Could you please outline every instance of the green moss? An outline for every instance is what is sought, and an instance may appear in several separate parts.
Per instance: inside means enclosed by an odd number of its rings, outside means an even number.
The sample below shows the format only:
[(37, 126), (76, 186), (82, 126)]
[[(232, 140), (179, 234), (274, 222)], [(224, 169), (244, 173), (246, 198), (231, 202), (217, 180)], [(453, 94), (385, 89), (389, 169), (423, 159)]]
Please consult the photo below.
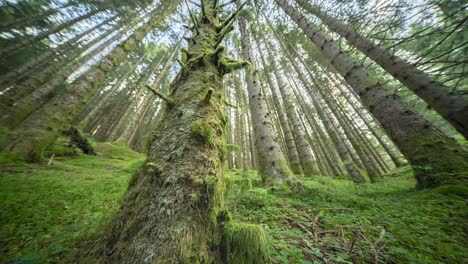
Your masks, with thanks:
[(227, 263), (240, 264), (254, 264), (269, 263), (269, 261), (266, 238), (262, 228), (258, 225), (236, 222), (229, 222), (224, 228), (224, 230), (222, 246), (225, 251)]
[(194, 122), (191, 127), (191, 130), (192, 134), (199, 138), (203, 140), (203, 142), (207, 143), (211, 145), (215, 145), (215, 140), (213, 134), (213, 130), (209, 123), (205, 121), (201, 120)]
[(238, 152), (240, 151), (240, 147), (238, 145), (232, 144), (227, 144), (225, 145), (228, 152), (232, 151), (234, 152)]
[[(260, 224), (266, 233), (271, 263), (311, 263), (315, 261), (333, 263), (366, 263), (375, 257), (375, 253), (366, 240), (374, 243), (383, 237), (378, 244), (382, 249), (379, 255), (379, 263), (465, 263), (468, 259), (466, 248), (466, 205), (467, 189), (465, 185), (449, 185), (421, 191), (415, 191), (415, 180), (409, 169), (401, 169), (408, 172), (396, 177), (385, 177), (382, 181), (357, 185), (348, 180), (317, 176), (313, 178), (302, 179), (303, 190), (299, 192), (280, 188), (254, 188), (239, 197), (236, 184), (226, 198), (226, 205), (232, 213), (235, 220)], [(306, 233), (304, 229), (318, 233), (319, 239)], [(235, 175), (236, 171), (230, 171), (228, 175)], [(349, 253), (351, 243), (354, 249)], [(366, 238), (361, 236), (360, 231)]]
[(468, 187), (465, 185), (445, 185), (447, 186), (442, 186), (435, 189), (434, 191), (441, 194), (448, 195), (458, 195), (462, 197), (468, 197)]
[(103, 155), (100, 157), (85, 155), (61, 157), (57, 155), (51, 165), (22, 163), (6, 158), (2, 164), (2, 175), (0, 179), (0, 206), (2, 210), (0, 220), (0, 243), (3, 247), (0, 262), (37, 263), (57, 263), (60, 256), (72, 250), (75, 245), (73, 241), (75, 237), (90, 233), (96, 233), (120, 206), (121, 197), (127, 187), (128, 182), (131, 176), (142, 164), (145, 159), (144, 155), (135, 152), (127, 147), (114, 145), (107, 143), (96, 143), (96, 149)]
[(64, 133), (67, 134), (70, 138), (70, 145), (74, 145), (83, 151), (83, 153), (90, 155), (95, 155), (96, 153), (94, 149), (95, 147), (95, 142), (91, 139), (86, 136), (79, 128), (74, 126), (70, 126), (68, 130)]

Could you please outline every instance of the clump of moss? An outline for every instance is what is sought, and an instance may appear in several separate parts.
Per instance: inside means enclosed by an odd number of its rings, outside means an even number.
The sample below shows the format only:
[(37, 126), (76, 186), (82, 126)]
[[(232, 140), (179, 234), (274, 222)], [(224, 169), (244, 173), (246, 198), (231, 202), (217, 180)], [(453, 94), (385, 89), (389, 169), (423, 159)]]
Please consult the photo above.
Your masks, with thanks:
[(213, 135), (213, 131), (212, 127), (206, 122), (201, 120), (193, 123), (191, 127), (191, 132), (197, 137), (201, 138), (206, 143), (213, 145), (215, 144)]
[(263, 229), (258, 225), (236, 222), (230, 222), (225, 226), (224, 230), (222, 246), (225, 251), (227, 263), (251, 264), (268, 263), (269, 261), (267, 243)]
[(68, 130), (64, 133), (70, 137), (70, 145), (75, 145), (80, 149), (86, 154), (91, 155), (96, 155), (95, 148), (95, 142), (90, 139), (78, 128), (74, 126), (70, 126)]
[(238, 145), (232, 144), (226, 144), (226, 148), (229, 153), (231, 151), (236, 152), (240, 151), (240, 147)]

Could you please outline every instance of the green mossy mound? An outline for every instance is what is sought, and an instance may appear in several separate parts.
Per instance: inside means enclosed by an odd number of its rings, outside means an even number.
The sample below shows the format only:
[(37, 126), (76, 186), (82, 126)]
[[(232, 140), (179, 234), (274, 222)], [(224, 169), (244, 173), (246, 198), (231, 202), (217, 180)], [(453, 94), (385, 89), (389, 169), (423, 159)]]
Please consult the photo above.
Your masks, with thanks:
[(224, 232), (222, 246), (226, 253), (226, 257), (227, 263), (238, 264), (256, 264), (269, 263), (269, 259), (267, 247), (267, 244), (263, 230), (260, 226), (256, 225), (237, 222), (229, 222), (224, 228)]

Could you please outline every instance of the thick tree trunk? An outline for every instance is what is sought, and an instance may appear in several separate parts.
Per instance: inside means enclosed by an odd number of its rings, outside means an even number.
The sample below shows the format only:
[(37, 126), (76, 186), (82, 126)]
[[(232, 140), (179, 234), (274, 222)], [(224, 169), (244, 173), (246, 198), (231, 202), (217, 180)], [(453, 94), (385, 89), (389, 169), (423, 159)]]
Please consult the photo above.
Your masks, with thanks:
[(323, 12), (318, 6), (314, 6), (308, 3), (304, 0), (296, 0), (297, 3), (316, 16), (331, 29), (343, 37), (352, 45), (361, 51), (378, 64), (394, 77), (416, 94), (448, 121), (468, 140), (468, 95), (453, 93), (452, 89), (439, 82), (434, 80), (428, 75), (419, 69), (414, 65), (395, 55), (383, 47), (376, 44), (371, 40), (359, 33), (349, 26)]
[(338, 43), (332, 40), (317, 28), (308, 22), (306, 18), (283, 0), (275, 0), (283, 9), (297, 24), (304, 32), (319, 48), (324, 56), (346, 80), (360, 97), (365, 105), (381, 123), (383, 127), (401, 151), (413, 166), (418, 183), (418, 187), (430, 187), (462, 181), (466, 181), (468, 166), (468, 153), (456, 142), (442, 133), (432, 124), (420, 114), (408, 108), (397, 96), (390, 93), (389, 89), (382, 84), (354, 59), (342, 51)]
[(161, 119), (153, 133), (148, 154), (148, 158), (143, 167), (131, 180), (122, 206), (106, 236), (97, 241), (89, 254), (79, 254), (75, 262), (104, 263), (264, 263), (268, 261), (265, 252), (266, 241), (261, 227), (237, 223), (230, 221), (229, 213), (223, 208), (223, 165), (226, 155), (226, 146), (224, 140), (226, 118), (223, 112), (223, 92), (222, 83), (223, 75), (244, 65), (227, 58), (219, 42), (231, 26), (229, 22), (219, 21), (219, 3), (214, 0), (205, 0), (202, 4), (203, 14), (194, 27), (192, 37), (181, 61), (182, 69), (171, 84), (171, 92), (168, 96), (156, 92), (165, 102)]
[(289, 169), (287, 162), (282, 152), (277, 138), (274, 134), (274, 131), (270, 113), (268, 111), (265, 95), (262, 93), (253, 55), (251, 51), (250, 37), (247, 32), (245, 19), (241, 16), (239, 20), (239, 25), (241, 33), (242, 43), (242, 50), (244, 58), (250, 62), (250, 68), (247, 72), (246, 79), (248, 87), (249, 99), (249, 103), (251, 114), (253, 130), (253, 134), (255, 138), (255, 144), (256, 156), (258, 164), (257, 168), (265, 185), (270, 185), (276, 183), (281, 183), (292, 174)]
[(98, 89), (109, 73), (119, 65), (129, 52), (133, 50), (148, 32), (164, 20), (165, 17), (173, 12), (177, 6), (178, 2), (162, 2), (158, 7), (154, 18), (136, 30), (101, 60), (98, 64), (94, 66), (68, 86), (66, 90), (52, 99), (38, 111), (29, 116), (21, 125), (17, 127), (18, 133), (11, 136), (8, 144), (6, 148), (10, 151), (16, 154), (19, 159), (30, 161), (40, 160), (45, 149), (54, 143), (63, 127), (71, 123), (73, 119), (83, 111), (87, 102), (93, 95), (97, 93)]

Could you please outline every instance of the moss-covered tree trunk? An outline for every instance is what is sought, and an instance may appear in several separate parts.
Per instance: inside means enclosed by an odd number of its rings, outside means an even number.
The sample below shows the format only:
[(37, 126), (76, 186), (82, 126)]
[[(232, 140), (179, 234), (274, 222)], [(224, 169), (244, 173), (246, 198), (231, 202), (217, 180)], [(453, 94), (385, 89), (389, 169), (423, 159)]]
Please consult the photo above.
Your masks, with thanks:
[(225, 74), (246, 65), (227, 58), (224, 51), (224, 47), (219, 44), (226, 33), (230, 31), (235, 15), (226, 20), (219, 19), (219, 2), (214, 0), (204, 0), (202, 4), (202, 15), (197, 19), (191, 14), (194, 23), (192, 36), (189, 41), (188, 49), (183, 49), (181, 60), (182, 68), (172, 83), (170, 94), (164, 94), (154, 89), (150, 90), (163, 99), (165, 103), (160, 121), (152, 134), (152, 138), (149, 144), (148, 158), (143, 167), (131, 180), (120, 211), (112, 223), (111, 230), (95, 244), (90, 254), (80, 254), (78, 262), (105, 263), (227, 263), (265, 263), (267, 260), (265, 252), (265, 239), (259, 226), (248, 225), (230, 222), (228, 213), (223, 209), (223, 164), (226, 158), (225, 127), (227, 121), (222, 108), (224, 102), (222, 80)]
[(412, 91), (421, 98), (431, 107), (454, 126), (464, 137), (468, 139), (468, 95), (454, 92), (442, 83), (432, 79), (429, 75), (418, 69), (417, 66), (410, 63), (383, 47), (375, 43), (344, 23), (322, 11), (318, 6), (312, 5), (304, 0), (296, 0), (297, 3), (316, 16), (332, 30), (344, 38), (352, 45), (365, 54)]
[(319, 48), (324, 56), (346, 80), (360, 97), (367, 108), (381, 123), (385, 130), (414, 168), (416, 178), (418, 182), (418, 187), (430, 187), (457, 182), (465, 182), (468, 178), (468, 152), (456, 142), (440, 131), (429, 121), (420, 114), (410, 109), (397, 95), (393, 95), (387, 87), (375, 78), (357, 61), (341, 50), (339, 44), (327, 36), (311, 23), (300, 13), (291, 6), (284, 0), (274, 0), (278, 5), (291, 17), (304, 32)]
[(65, 126), (69, 125), (85, 108), (88, 101), (91, 97), (97, 93), (99, 87), (112, 70), (116, 68), (139, 43), (147, 33), (166, 18), (170, 14), (174, 11), (178, 4), (178, 1), (162, 1), (156, 9), (153, 20), (151, 19), (126, 38), (121, 44), (116, 47), (98, 63), (68, 86), (66, 90), (52, 99), (40, 109), (32, 114), (19, 125), (16, 128), (18, 133), (11, 135), (7, 143), (0, 146), (4, 149), (15, 154), (16, 157), (27, 161), (35, 161), (40, 160), (45, 149), (55, 142), (56, 139)]
[(289, 169), (287, 162), (282, 152), (277, 138), (274, 134), (274, 130), (266, 100), (260, 85), (254, 58), (251, 49), (251, 44), (250, 37), (248, 33), (245, 19), (241, 15), (239, 19), (239, 24), (241, 35), (243, 57), (250, 62), (250, 68), (247, 72), (246, 76), (249, 98), (249, 105), (251, 113), (253, 132), (257, 163), (257, 169), (265, 185), (270, 185), (276, 183), (281, 183), (292, 174)]

